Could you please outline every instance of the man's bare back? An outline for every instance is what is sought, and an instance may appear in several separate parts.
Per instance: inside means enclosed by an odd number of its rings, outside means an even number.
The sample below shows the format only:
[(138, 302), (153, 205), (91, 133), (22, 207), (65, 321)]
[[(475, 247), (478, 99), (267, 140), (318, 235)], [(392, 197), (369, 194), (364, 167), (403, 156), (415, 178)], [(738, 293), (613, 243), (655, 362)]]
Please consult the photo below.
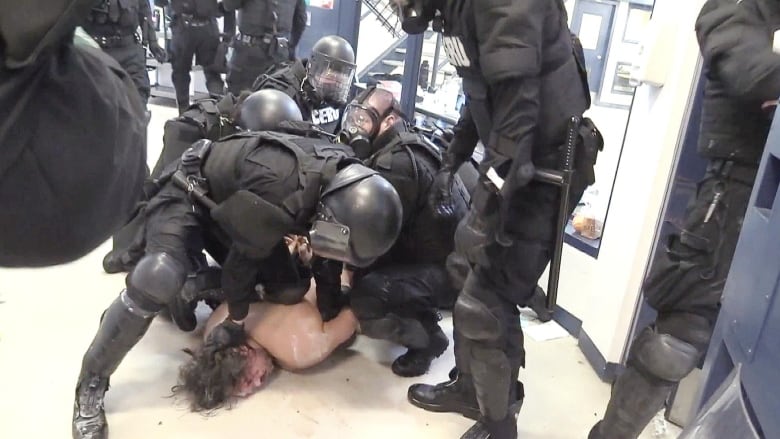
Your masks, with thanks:
[[(357, 320), (351, 310), (344, 308), (336, 318), (324, 323), (316, 306), (316, 297), (313, 285), (302, 302), (292, 305), (283, 305), (261, 302), (251, 304), (248, 315), (244, 322), (250, 346), (265, 348), (281, 367), (287, 370), (299, 370), (314, 366), (322, 361), (338, 347), (349, 339), (357, 329)], [(204, 334), (204, 340), (214, 327), (224, 320), (227, 314), (227, 307), (223, 304), (214, 311), (207, 322)]]

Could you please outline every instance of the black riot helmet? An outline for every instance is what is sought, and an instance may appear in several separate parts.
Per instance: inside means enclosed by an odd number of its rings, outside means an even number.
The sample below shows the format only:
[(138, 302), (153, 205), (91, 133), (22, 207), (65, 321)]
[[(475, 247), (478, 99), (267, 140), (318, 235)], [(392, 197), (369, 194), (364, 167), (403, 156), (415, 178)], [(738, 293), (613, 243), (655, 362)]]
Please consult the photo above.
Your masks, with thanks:
[(359, 94), (345, 109), (338, 138), (339, 143), (348, 144), (352, 147), (357, 157), (363, 160), (371, 156), (374, 151), (372, 145), (380, 133), (380, 128), (383, 122), (391, 115), (395, 115), (400, 119), (407, 119), (400, 108), (400, 104), (389, 90), (379, 87), (371, 86)]
[(440, 9), (441, 0), (390, 0), (390, 4), (394, 11), (401, 21), (402, 29), (409, 34), (419, 34), (426, 31), (430, 22), (435, 18), (437, 9)]
[(340, 261), (359, 267), (366, 267), (389, 250), (395, 242), (400, 232), (402, 224), (402, 207), (399, 195), (390, 183), (375, 171), (356, 163), (351, 163), (336, 173), (326, 186), (321, 195), (316, 218), (310, 231), (310, 242), (313, 252), (322, 257)]
[(339, 107), (345, 105), (352, 83), (356, 68), (354, 50), (348, 41), (336, 35), (321, 37), (312, 47), (311, 54), (306, 67), (307, 71), (307, 80), (315, 95), (330, 105)]
[(274, 130), (282, 121), (301, 121), (303, 120), (300, 110), (294, 100), (286, 94), (278, 90), (270, 89), (264, 89), (250, 94), (241, 104), (239, 119), (240, 126), (246, 130), (257, 131)]

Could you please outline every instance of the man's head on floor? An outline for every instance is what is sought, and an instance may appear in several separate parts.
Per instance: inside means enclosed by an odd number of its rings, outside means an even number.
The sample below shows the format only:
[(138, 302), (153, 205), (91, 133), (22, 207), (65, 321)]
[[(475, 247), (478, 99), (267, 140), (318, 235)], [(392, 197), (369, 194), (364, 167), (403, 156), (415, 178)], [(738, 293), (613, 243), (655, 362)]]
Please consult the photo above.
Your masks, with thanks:
[(221, 408), (233, 397), (246, 397), (259, 390), (269, 377), (274, 368), (272, 357), (262, 348), (255, 348), (248, 345), (243, 345), (224, 350), (213, 355), (209, 355), (202, 350), (195, 352), (185, 350), (193, 357), (180, 369), (179, 384), (172, 390), (177, 394), (183, 394), (188, 398), (194, 411), (212, 410)]

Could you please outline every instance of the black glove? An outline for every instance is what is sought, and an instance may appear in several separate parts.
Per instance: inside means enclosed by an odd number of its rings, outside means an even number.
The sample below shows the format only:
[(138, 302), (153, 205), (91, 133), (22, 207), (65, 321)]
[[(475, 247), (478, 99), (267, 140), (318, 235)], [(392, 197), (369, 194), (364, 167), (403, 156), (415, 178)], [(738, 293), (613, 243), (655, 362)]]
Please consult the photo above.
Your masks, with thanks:
[(323, 321), (328, 321), (336, 317), (341, 310), (346, 304), (346, 297), (341, 290), (341, 275), (343, 264), (337, 261), (316, 257), (312, 261), (312, 272), (316, 281), (317, 307), (321, 314)]
[(152, 54), (157, 61), (161, 64), (167, 62), (167, 53), (159, 44), (155, 43), (149, 43), (149, 49)]
[(441, 218), (447, 218), (455, 215), (455, 208), (452, 197), (452, 189), (454, 180), (457, 170), (466, 160), (453, 154), (445, 154), (441, 167), (435, 177), (429, 192), (428, 202), (435, 216)]
[(243, 324), (237, 323), (228, 318), (219, 325), (214, 328), (205, 341), (203, 350), (206, 355), (211, 355), (229, 348), (243, 345), (246, 341), (246, 335)]

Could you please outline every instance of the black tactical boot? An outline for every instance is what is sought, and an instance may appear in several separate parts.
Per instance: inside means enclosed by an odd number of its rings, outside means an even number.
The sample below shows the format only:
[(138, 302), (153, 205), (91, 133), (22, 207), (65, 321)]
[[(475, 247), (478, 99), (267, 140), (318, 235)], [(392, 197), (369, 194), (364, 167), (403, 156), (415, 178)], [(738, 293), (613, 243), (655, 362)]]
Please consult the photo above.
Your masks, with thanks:
[(104, 410), (104, 395), (108, 388), (108, 379), (95, 375), (90, 375), (81, 380), (76, 392), (76, 398), (74, 404), (74, 409), (72, 429), (72, 434), (74, 439), (102, 439), (108, 437), (108, 427)]
[(650, 379), (631, 367), (618, 378), (613, 386), (610, 400), (603, 420), (598, 422), (591, 431), (587, 439), (636, 439), (655, 415), (662, 407), (671, 390), (674, 385), (658, 380)]
[(540, 321), (545, 322), (552, 320), (553, 314), (550, 310), (547, 309), (546, 302), (546, 296), (544, 291), (541, 287), (537, 286), (531, 299), (527, 302), (526, 306), (534, 311)]
[(428, 346), (422, 349), (409, 348), (406, 353), (398, 357), (392, 364), (391, 369), (397, 375), (404, 377), (411, 377), (423, 375), (427, 372), (433, 360), (445, 352), (449, 344), (449, 340), (437, 323), (434, 328), (428, 335), (430, 340)]
[(107, 437), (108, 429), (103, 404), (103, 399), (108, 386), (109, 379), (127, 353), (143, 336), (151, 323), (153, 315), (142, 310), (129, 299), (124, 291), (104, 313), (97, 333), (83, 359), (82, 368), (76, 388), (72, 425), (73, 439), (102, 439)]
[(408, 391), (408, 399), (411, 404), (426, 410), (436, 412), (455, 412), (460, 413), (464, 416), (475, 420), (480, 417), (480, 412), (473, 383), (470, 375), (461, 373), (454, 368), (455, 374), (454, 379), (434, 385), (422, 384), (413, 384)]
[(485, 419), (479, 421), (475, 424), (461, 436), (461, 439), (517, 439), (517, 414), (510, 414), (500, 421), (493, 421)]
[[(471, 377), (467, 374), (460, 373), (457, 368), (453, 368), (449, 373), (450, 380), (436, 385), (416, 384), (410, 386), (407, 396), (410, 403), (425, 410), (435, 412), (455, 412), (474, 420), (478, 420), (481, 415), (473, 383)], [(516, 387), (512, 396), (515, 402), (511, 405), (510, 409), (516, 416), (522, 405), (524, 398), (524, 388), (522, 382), (516, 380)]]

